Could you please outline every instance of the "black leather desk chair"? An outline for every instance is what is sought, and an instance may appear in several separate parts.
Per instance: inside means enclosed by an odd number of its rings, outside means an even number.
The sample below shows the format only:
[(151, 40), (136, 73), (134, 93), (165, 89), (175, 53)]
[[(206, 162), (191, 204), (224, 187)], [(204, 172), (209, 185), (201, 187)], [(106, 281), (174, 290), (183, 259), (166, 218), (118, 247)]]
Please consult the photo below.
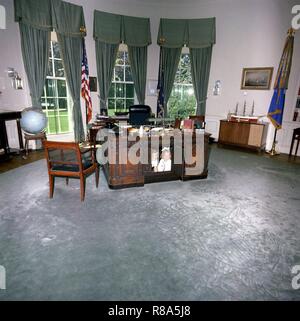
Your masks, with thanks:
[(134, 126), (146, 125), (149, 121), (147, 120), (149, 119), (151, 114), (151, 110), (150, 106), (144, 105), (134, 105), (129, 107), (129, 123)]

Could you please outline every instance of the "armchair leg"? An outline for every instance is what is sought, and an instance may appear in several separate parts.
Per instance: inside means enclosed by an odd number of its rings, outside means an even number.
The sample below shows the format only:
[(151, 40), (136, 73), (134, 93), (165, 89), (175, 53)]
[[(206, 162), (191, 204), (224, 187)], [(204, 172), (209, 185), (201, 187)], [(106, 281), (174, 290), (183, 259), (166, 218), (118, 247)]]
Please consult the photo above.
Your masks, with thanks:
[(300, 140), (300, 138), (297, 142), (295, 154), (295, 156), (297, 156), (299, 147)]
[(85, 197), (85, 177), (80, 177), (80, 185), (81, 197), (81, 201), (84, 201)]
[(52, 200), (54, 192), (55, 181), (55, 177), (51, 175), (49, 177), (49, 188), (50, 186), (49, 194), (49, 198), (51, 198)]
[(95, 172), (96, 187), (97, 188), (98, 188), (99, 182), (99, 166), (97, 165)]
[(67, 176), (66, 181), (66, 185), (69, 185), (69, 178)]

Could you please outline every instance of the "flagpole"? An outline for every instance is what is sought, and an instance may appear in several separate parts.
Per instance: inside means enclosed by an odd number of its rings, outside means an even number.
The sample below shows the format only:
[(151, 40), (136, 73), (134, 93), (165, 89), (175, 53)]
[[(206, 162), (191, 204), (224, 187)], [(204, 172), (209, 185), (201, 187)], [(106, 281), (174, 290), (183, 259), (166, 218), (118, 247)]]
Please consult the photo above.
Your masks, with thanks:
[(88, 125), (88, 106), (86, 101), (85, 100), (85, 104), (86, 118), (86, 134), (87, 140), (89, 140), (89, 136)]
[(277, 132), (278, 130), (276, 127), (275, 130), (273, 142), (271, 150), (267, 152), (267, 153), (271, 156), (279, 155), (280, 153), (276, 151), (276, 146), (277, 142), (276, 140), (277, 136)]

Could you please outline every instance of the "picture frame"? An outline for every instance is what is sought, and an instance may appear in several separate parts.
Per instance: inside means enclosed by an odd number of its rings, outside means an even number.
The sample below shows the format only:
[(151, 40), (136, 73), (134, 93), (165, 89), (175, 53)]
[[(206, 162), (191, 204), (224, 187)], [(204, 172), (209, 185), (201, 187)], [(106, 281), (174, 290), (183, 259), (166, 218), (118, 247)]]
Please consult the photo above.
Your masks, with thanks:
[(260, 67), (256, 68), (243, 68), (242, 76), (241, 89), (244, 90), (268, 90), (270, 89), (273, 73), (274, 68), (272, 67)]
[(157, 86), (158, 80), (152, 79), (148, 79), (147, 90), (147, 96), (157, 96)]

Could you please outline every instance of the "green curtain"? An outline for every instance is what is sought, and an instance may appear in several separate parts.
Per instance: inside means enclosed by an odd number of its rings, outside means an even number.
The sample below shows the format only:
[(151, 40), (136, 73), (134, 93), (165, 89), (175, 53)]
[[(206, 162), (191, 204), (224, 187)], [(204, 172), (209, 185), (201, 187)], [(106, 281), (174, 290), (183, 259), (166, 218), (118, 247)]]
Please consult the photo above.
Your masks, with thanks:
[(146, 77), (147, 67), (147, 46), (151, 43), (150, 18), (131, 17), (94, 10), (94, 37), (96, 44), (96, 48), (97, 70), (100, 95), (100, 108), (107, 108), (107, 101), (112, 80), (113, 71), (117, 54), (119, 44), (123, 43), (127, 44), (128, 48), (130, 62), (135, 89), (138, 99), (140, 104), (144, 104), (145, 100)]
[(51, 0), (14, 0), (14, 4), (15, 20), (17, 22), (21, 22), (24, 24), (29, 25), (38, 29), (43, 30), (52, 30), (51, 6)]
[(50, 31), (46, 30), (35, 29), (37, 28), (21, 23), (19, 25), (21, 38), (21, 42), (22, 54), (29, 87), (30, 91), (30, 94), (33, 106), (41, 108), (41, 98), (47, 74), (48, 66), (48, 61), (50, 41)]
[(73, 113), (74, 129), (75, 141), (78, 142), (84, 141), (85, 138), (83, 124), (80, 99), (81, 95), (81, 77), (82, 45), (82, 38), (76, 37), (69, 37), (58, 33), (57, 35), (59, 44), (61, 49), (61, 52), (69, 90), (72, 97), (73, 103)]
[(159, 28), (157, 42), (161, 47), (176, 48), (183, 47), (184, 45), (187, 41), (187, 26), (186, 19), (167, 19), (161, 18)]
[(128, 46), (129, 61), (130, 63), (133, 80), (136, 93), (139, 103), (140, 104), (145, 104), (146, 79), (147, 73), (147, 54), (148, 48), (147, 46), (143, 47), (138, 47)]
[(129, 46), (142, 47), (143, 47), (147, 46), (151, 44), (150, 18), (145, 18), (126, 16), (122, 16), (123, 20), (123, 24), (122, 41)]
[(94, 39), (100, 41), (104, 43), (115, 44), (124, 43), (129, 46), (142, 47), (152, 44), (151, 43), (150, 18), (133, 17), (115, 14), (94, 10)]
[(209, 46), (216, 43), (216, 18), (192, 19), (171, 19), (161, 18), (157, 40), (158, 44), (163, 47), (174, 48), (182, 47), (185, 45), (190, 48), (201, 48)]
[(196, 115), (205, 115), (206, 109), (206, 103), (208, 87), (209, 78), (211, 62), (212, 52), (212, 46), (204, 48), (190, 48), (191, 66), (191, 70), (193, 83), (197, 104), (197, 108)]
[(80, 142), (85, 139), (80, 100), (81, 94), (81, 73), (82, 51), (82, 39), (85, 35), (85, 24), (82, 6), (79, 6), (59, 0), (52, 0), (52, 14), (53, 26), (56, 31), (61, 51), (62, 58), (66, 75), (67, 82), (73, 101), (73, 111), (74, 131), (75, 141)]
[(164, 99), (164, 110), (165, 118), (167, 115), (167, 104), (172, 91), (173, 86), (176, 73), (180, 59), (182, 48), (171, 48), (161, 47), (161, 60), (160, 65), (162, 69), (163, 73), (163, 77)]
[(114, 44), (104, 43), (100, 41), (96, 40), (96, 50), (97, 70), (99, 87), (100, 97), (100, 109), (107, 109), (107, 101), (110, 88), (112, 80), (113, 72), (117, 55), (119, 44)]
[(187, 22), (187, 27), (188, 39), (186, 45), (190, 48), (201, 48), (208, 47), (216, 43), (216, 19), (214, 18), (206, 18), (202, 19), (188, 19)]
[(32, 103), (32, 105), (41, 108), (41, 98), (47, 73), (50, 41), (50, 32), (52, 29), (52, 24), (51, 15), (49, 15), (50, 8), (50, 0), (30, 0), (26, 1), (20, 0), (14, 0), (15, 17), (15, 21), (19, 23), (23, 61), (28, 81)]

